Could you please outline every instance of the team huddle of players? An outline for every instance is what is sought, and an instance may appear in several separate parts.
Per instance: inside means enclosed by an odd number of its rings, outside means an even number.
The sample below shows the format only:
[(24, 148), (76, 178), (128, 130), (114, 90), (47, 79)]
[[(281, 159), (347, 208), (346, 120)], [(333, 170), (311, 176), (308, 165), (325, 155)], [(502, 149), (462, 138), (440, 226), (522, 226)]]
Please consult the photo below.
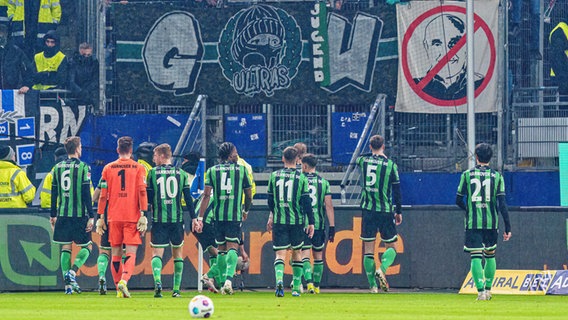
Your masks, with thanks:
[[(167, 144), (153, 146), (149, 153), (155, 166), (133, 160), (133, 140), (129, 137), (120, 137), (117, 142), (118, 159), (105, 166), (94, 198), (98, 198), (97, 212), (99, 216), (95, 225), (89, 166), (80, 160), (82, 149), (80, 137), (70, 137), (64, 142), (68, 158), (55, 165), (51, 173), (51, 223), (54, 229), (53, 241), (62, 245), (61, 267), (65, 283), (65, 294), (82, 291), (76, 280), (76, 273), (90, 255), (92, 245), (90, 233), (94, 226), (101, 237), (99, 261), (99, 293), (106, 294), (106, 269), (109, 262), (118, 297), (129, 298), (128, 282), (134, 271), (137, 250), (148, 227), (147, 213), (152, 223), (151, 244), (153, 250), (152, 267), (155, 286), (154, 297), (162, 297), (162, 258), (166, 247), (171, 246), (174, 268), (172, 297), (179, 297), (183, 268), (184, 221), (190, 221), (191, 229), (210, 256), (210, 270), (200, 278), (210, 291), (233, 295), (233, 281), (239, 259), (239, 247), (243, 245), (241, 228), (248, 215), (255, 191), (252, 169), (238, 154), (236, 146), (229, 142), (222, 143), (218, 150), (219, 164), (208, 169), (205, 175), (204, 191), (195, 204), (190, 191), (195, 165), (186, 171), (172, 165), (172, 148)], [(323, 251), (326, 241), (334, 241), (335, 229), (334, 214), (329, 182), (316, 173), (317, 157), (307, 152), (303, 142), (282, 150), (284, 168), (271, 173), (267, 189), (269, 214), (267, 230), (271, 232), (274, 252), (275, 296), (285, 296), (283, 279), (286, 256), (290, 249), (293, 275), (292, 296), (300, 296), (303, 290), (302, 277), (306, 280), (308, 293), (319, 293), (324, 266)], [(402, 222), (400, 181), (396, 164), (384, 154), (384, 139), (376, 134), (369, 140), (370, 154), (360, 156), (356, 161), (362, 180), (361, 200), (362, 218), (363, 263), (371, 292), (388, 291), (387, 270), (396, 258), (397, 225)], [(495, 256), (498, 210), (503, 215), (505, 222), (505, 241), (511, 237), (502, 176), (487, 166), (492, 154), (489, 145), (481, 144), (475, 149), (479, 166), (462, 174), (456, 203), (466, 210), (466, 240), (464, 249), (471, 254), (473, 275), (479, 292), (478, 299), (488, 301), (495, 268)], [(375, 263), (375, 242), (378, 231), (387, 248), (380, 258), (379, 269)], [(71, 265), (71, 246), (73, 242), (81, 248)], [(479, 197), (477, 184), (485, 188)], [(190, 216), (184, 220), (184, 211)]]

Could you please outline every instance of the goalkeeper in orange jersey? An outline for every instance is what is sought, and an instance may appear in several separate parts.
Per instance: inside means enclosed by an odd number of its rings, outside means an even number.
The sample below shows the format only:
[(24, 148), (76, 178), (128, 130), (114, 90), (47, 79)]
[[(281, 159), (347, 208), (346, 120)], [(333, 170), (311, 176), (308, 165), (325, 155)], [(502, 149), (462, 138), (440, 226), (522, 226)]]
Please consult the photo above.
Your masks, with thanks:
[[(147, 219), (143, 214), (148, 208), (146, 185), (146, 171), (142, 165), (131, 159), (133, 148), (133, 139), (126, 136), (118, 139), (117, 146), (118, 160), (110, 163), (105, 166), (102, 173), (101, 190), (98, 206), (98, 213), (103, 216), (107, 207), (107, 214), (109, 237), (111, 248), (111, 271), (117, 290), (117, 297), (129, 298), (130, 294), (128, 290), (127, 284), (134, 271), (137, 247), (142, 243), (141, 238), (147, 228)], [(104, 234), (106, 227), (102, 216), (96, 221), (97, 233)], [(126, 257), (122, 263), (122, 248), (124, 244)]]

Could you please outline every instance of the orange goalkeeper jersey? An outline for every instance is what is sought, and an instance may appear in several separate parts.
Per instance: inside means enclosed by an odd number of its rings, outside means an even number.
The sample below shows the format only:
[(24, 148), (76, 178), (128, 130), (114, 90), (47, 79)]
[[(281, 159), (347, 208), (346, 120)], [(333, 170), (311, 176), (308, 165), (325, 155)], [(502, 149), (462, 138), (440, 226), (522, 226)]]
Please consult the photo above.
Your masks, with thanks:
[[(103, 170), (102, 174), (101, 189), (101, 196), (105, 195), (108, 203), (107, 217), (109, 222), (136, 222), (140, 219), (140, 210), (147, 210), (147, 199), (141, 199), (141, 190), (145, 193), (146, 187), (146, 171), (144, 166), (131, 159), (119, 159), (106, 165)], [(98, 211), (101, 215), (105, 209), (100, 207), (104, 204), (100, 201)]]

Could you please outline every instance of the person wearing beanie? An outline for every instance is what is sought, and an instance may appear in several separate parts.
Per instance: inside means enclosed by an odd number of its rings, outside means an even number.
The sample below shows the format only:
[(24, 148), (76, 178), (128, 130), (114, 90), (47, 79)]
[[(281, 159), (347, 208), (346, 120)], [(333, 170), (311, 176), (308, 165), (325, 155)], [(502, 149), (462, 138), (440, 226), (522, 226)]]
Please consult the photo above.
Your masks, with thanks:
[(51, 30), (43, 36), (44, 42), (44, 51), (37, 53), (34, 57), (34, 61), (32, 69), (33, 79), (33, 84), (32, 89), (37, 90), (60, 89), (65, 89), (68, 81), (68, 61), (66, 56), (60, 50), (60, 42), (59, 37), (55, 31)]
[(7, 145), (0, 145), (0, 208), (26, 208), (29, 203), (30, 205), (35, 196), (36, 189), (30, 181), (26, 174), (15, 162), (16, 158), (13, 148)]
[[(51, 208), (51, 186), (53, 179), (53, 167), (45, 178), (41, 187), (40, 194), (40, 208), (47, 209)], [(67, 159), (68, 158), (67, 153), (64, 147), (59, 147), (54, 151), (55, 163), (56, 164)]]
[(138, 147), (134, 153), (136, 157), (138, 163), (142, 164), (146, 171), (147, 174), (155, 165), (153, 161), (153, 151), (157, 144), (152, 142), (142, 142)]

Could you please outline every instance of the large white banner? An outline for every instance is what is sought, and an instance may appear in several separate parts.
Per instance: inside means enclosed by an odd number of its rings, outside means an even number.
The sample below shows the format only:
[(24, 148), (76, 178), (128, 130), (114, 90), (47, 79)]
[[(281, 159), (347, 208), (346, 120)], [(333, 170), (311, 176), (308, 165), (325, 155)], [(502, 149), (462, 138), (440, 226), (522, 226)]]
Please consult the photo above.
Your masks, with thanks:
[[(435, 113), (467, 113), (467, 85), (466, 6), (465, 2), (449, 1), (416, 1), (409, 5), (397, 5), (398, 43), (399, 55), (398, 91), (395, 111), (402, 112)], [(475, 108), (476, 112), (496, 112), (497, 94), (497, 54), (496, 50), (498, 26), (498, 0), (476, 0), (475, 4), (474, 35)]]

